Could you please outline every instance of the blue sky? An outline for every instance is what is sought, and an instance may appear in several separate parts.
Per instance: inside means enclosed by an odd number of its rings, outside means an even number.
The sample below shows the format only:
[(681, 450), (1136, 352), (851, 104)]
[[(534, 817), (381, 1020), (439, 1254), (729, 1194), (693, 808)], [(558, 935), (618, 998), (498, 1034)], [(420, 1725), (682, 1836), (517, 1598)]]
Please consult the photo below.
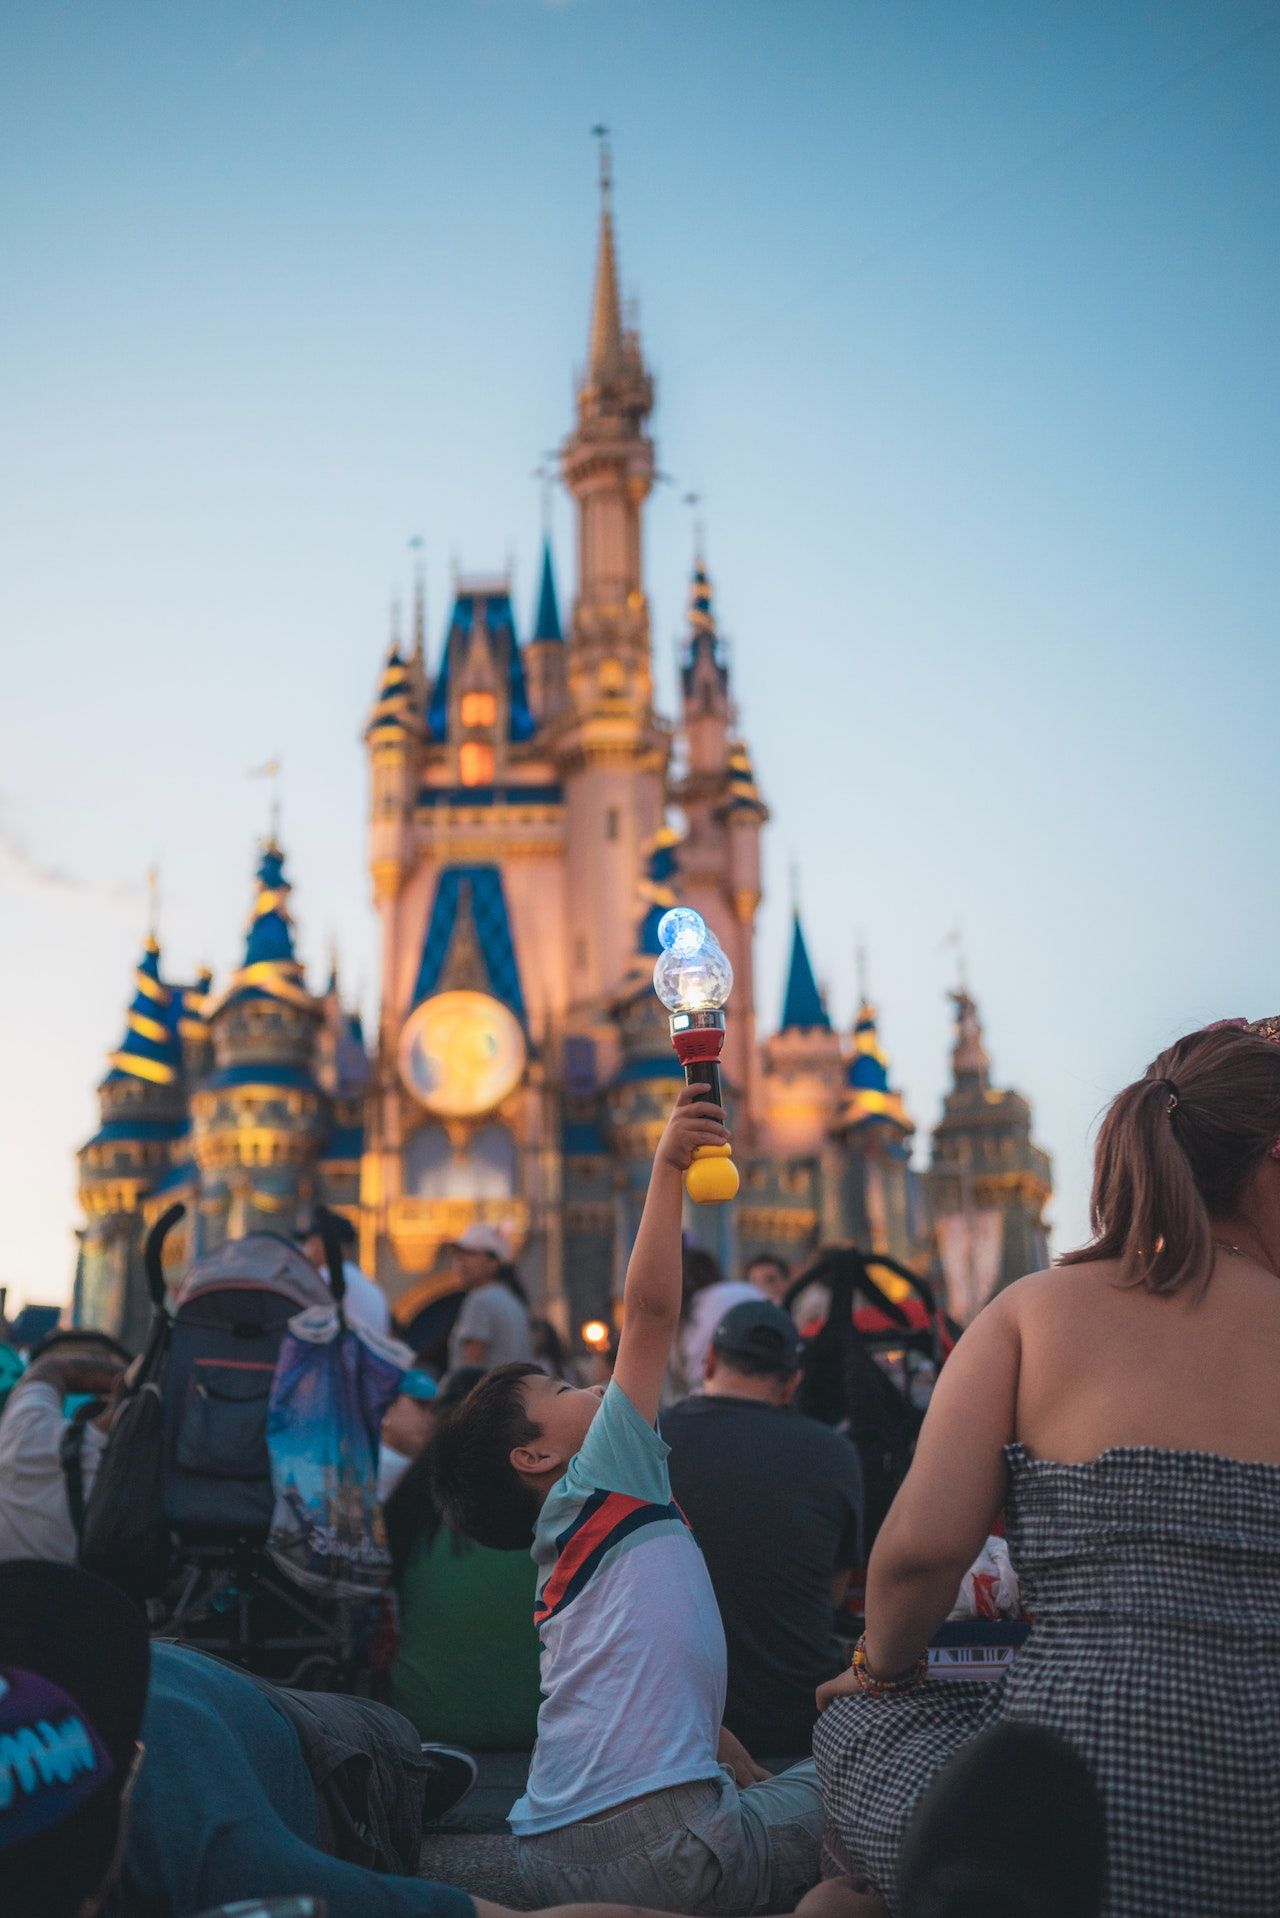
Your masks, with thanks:
[[(363, 722), (413, 534), (426, 540), (432, 642), (438, 647), (451, 563), (478, 570), (512, 559), (526, 617), (536, 581), (539, 458), (564, 434), (585, 337), (594, 230), (593, 121), (613, 126), (621, 264), (658, 380), (659, 489), (649, 515), (647, 569), (667, 705), (691, 548), (685, 492), (696, 487), (745, 729), (772, 812), (760, 943), (766, 1015), (780, 999), (793, 859), (815, 962), (842, 1021), (854, 1010), (854, 946), (865, 942), (886, 1045), (923, 1133), (946, 1084), (948, 931), (959, 919), (999, 1078), (1028, 1092), (1058, 1172), (1058, 1243), (1084, 1230), (1091, 1127), (1105, 1098), (1175, 1034), (1212, 1016), (1276, 1010), (1280, 911), (1272, 878), (1276, 793), (1280, 14), (1264, 6), (834, 0), (225, 1), (217, 7), (15, 1), (0, 16), (0, 347), (6, 456), (0, 471), (0, 969), (5, 1095), (0, 1101), (1, 1281), (34, 1298), (61, 1297), (73, 1263), (74, 1147), (95, 1125), (94, 1084), (120, 1028), (153, 859), (163, 867), (162, 933), (170, 971), (236, 960), (266, 796), (245, 770), (277, 753), (303, 954), (318, 973), (332, 937), (369, 1005), (377, 966), (364, 865)], [(569, 511), (554, 512), (562, 585), (572, 573)]]

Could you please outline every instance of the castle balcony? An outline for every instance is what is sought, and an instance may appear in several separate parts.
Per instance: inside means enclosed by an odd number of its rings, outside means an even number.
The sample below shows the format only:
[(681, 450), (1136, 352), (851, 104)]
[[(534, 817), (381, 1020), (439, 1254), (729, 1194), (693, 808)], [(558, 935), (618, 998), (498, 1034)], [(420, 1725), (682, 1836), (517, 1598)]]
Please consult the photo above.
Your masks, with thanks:
[(388, 1204), (387, 1231), (399, 1265), (405, 1272), (420, 1273), (430, 1269), (441, 1247), (456, 1241), (470, 1224), (479, 1223), (495, 1226), (505, 1233), (515, 1256), (528, 1236), (531, 1222), (529, 1204), (518, 1198), (476, 1200), (399, 1198)]

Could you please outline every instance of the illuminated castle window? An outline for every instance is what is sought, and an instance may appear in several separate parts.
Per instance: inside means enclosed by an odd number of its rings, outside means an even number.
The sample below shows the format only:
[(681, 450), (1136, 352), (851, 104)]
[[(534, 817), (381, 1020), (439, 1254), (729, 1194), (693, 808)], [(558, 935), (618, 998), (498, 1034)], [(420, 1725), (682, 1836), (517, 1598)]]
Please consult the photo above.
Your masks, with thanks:
[(480, 1128), (457, 1154), (453, 1151), (443, 1126), (424, 1125), (409, 1138), (404, 1151), (403, 1174), (405, 1196), (418, 1199), (447, 1199), (474, 1202), (513, 1197), (516, 1187), (516, 1146), (510, 1131), (495, 1122)]
[(495, 768), (495, 754), (492, 746), (469, 740), (461, 745), (459, 751), (459, 774), (462, 787), (478, 787), (493, 783)]
[(491, 692), (466, 692), (461, 697), (460, 710), (461, 723), (465, 727), (488, 727), (496, 724), (497, 710), (496, 696)]

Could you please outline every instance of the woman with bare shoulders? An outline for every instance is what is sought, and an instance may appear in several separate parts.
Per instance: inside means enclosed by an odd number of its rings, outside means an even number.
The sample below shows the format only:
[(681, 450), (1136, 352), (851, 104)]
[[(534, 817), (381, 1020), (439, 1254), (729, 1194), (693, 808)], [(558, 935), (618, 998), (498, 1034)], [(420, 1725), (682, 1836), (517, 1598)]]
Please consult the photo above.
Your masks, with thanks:
[[(849, 1671), (820, 1690), (815, 1750), (829, 1816), (856, 1866), (891, 1900), (901, 1833), (918, 1798), (945, 1762), (976, 1733), (1001, 1720), (1033, 1721), (1066, 1738), (1092, 1767), (1109, 1827), (1107, 1918), (1256, 1918), (1280, 1913), (1280, 1042), (1280, 1022), (1231, 1022), (1180, 1039), (1115, 1099), (1101, 1127), (1096, 1154), (1091, 1244), (997, 1296), (966, 1331), (938, 1381), (911, 1470), (882, 1528), (869, 1566), (865, 1637)], [(1001, 1510), (1033, 1629), (1010, 1671), (996, 1686), (923, 1683), (923, 1652)]]

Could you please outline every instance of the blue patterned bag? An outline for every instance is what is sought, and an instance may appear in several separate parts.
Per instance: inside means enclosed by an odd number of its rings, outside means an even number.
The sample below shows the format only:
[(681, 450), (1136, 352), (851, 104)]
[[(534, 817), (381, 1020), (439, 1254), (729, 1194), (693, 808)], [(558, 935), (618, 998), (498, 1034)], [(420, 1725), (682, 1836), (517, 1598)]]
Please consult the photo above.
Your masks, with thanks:
[(313, 1307), (292, 1318), (280, 1347), (270, 1394), (267, 1431), (275, 1504), (267, 1551), (280, 1570), (305, 1589), (335, 1597), (360, 1598), (376, 1595), (389, 1581), (390, 1559), (376, 1485), (381, 1419), (399, 1388), (410, 1354), (399, 1343), (349, 1328), (334, 1308)]

